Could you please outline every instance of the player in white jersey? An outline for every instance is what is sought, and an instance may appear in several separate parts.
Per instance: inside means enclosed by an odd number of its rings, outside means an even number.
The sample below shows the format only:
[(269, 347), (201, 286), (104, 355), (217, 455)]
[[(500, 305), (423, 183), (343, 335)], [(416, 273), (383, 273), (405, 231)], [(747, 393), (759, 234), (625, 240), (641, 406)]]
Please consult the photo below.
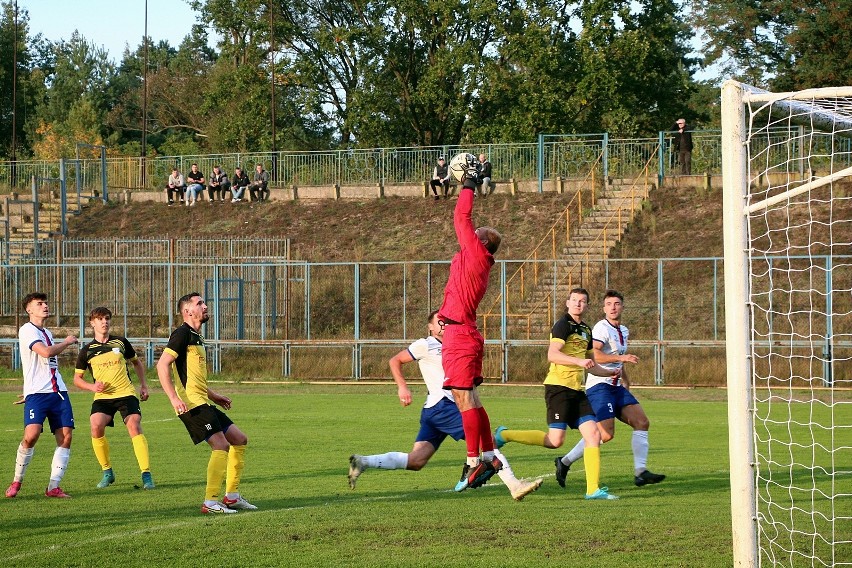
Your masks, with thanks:
[[(419, 339), (390, 359), (389, 364), (394, 379), (398, 387), (398, 396), (402, 406), (411, 405), (412, 397), (402, 372), (402, 365), (416, 360), (429, 393), (421, 412), (420, 429), (410, 453), (392, 452), (373, 455), (350, 455), (349, 484), (353, 490), (359, 476), (368, 468), (420, 470), (425, 466), (448, 435), (457, 441), (465, 438), (461, 415), (450, 393), (443, 389), (444, 373), (442, 362), (442, 344), (440, 338), (444, 331), (438, 320), (437, 310), (429, 315), (428, 321), (429, 337)], [(497, 474), (508, 488), (513, 498), (519, 501), (539, 487), (543, 481), (539, 479), (530, 482), (517, 480), (504, 454), (494, 451), (504, 465)]]
[[(632, 445), (634, 460), (634, 483), (638, 486), (659, 483), (665, 479), (665, 475), (652, 473), (646, 467), (649, 447), (648, 438), (649, 420), (638, 401), (629, 390), (630, 383), (624, 363), (638, 363), (637, 355), (627, 353), (628, 328), (620, 323), (624, 307), (622, 294), (614, 290), (607, 290), (604, 299), (604, 312), (606, 317), (595, 325), (592, 331), (595, 360), (603, 367), (620, 373), (619, 379), (587, 375), (585, 386), (586, 394), (595, 413), (602, 442), (609, 442), (615, 435), (615, 418), (633, 427)], [(564, 487), (565, 478), (572, 463), (583, 457), (584, 442), (582, 438), (573, 449), (555, 462), (557, 482)]]
[(52, 462), (50, 481), (45, 493), (49, 497), (67, 498), (68, 496), (59, 486), (68, 464), (74, 423), (73, 414), (66, 387), (59, 371), (58, 355), (68, 347), (77, 343), (77, 337), (68, 336), (60, 343), (55, 343), (51, 332), (43, 326), (50, 314), (46, 294), (36, 292), (27, 295), (22, 302), (30, 320), (19, 329), (19, 347), (23, 370), (23, 396), (17, 403), (24, 403), (24, 435), (17, 452), (14, 480), (5, 493), (7, 498), (15, 497), (19, 492), (25, 473), (34, 453), (34, 447), (43, 429), (43, 424), (46, 418), (57, 443)]

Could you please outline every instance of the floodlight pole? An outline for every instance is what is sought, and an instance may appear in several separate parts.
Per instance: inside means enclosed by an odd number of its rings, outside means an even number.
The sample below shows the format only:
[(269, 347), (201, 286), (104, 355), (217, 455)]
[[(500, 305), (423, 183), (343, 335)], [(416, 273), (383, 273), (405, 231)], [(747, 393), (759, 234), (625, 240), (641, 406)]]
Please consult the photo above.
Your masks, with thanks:
[(277, 151), (276, 138), (275, 85), (275, 42), (274, 19), (274, 3), (270, 0), (269, 4), (270, 24), (270, 60), (271, 80), (271, 128), (272, 140), (271, 149), (272, 147), (271, 181), (277, 182)]
[(18, 5), (17, 0), (15, 0), (14, 7), (14, 28), (13, 51), (12, 74), (13, 81), (12, 84), (12, 117), (11, 126), (12, 130), (10, 159), (11, 163), (10, 174), (10, 187), (15, 188), (16, 184), (16, 120), (17, 112), (16, 97), (17, 75), (17, 51), (18, 29)]
[(142, 122), (141, 162), (141, 183), (142, 187), (146, 187), (146, 167), (147, 145), (147, 109), (148, 89), (147, 81), (148, 59), (148, 36), (147, 32), (148, 18), (148, 2), (145, 0), (144, 5), (144, 23), (143, 46), (144, 53), (143, 72), (143, 89)]

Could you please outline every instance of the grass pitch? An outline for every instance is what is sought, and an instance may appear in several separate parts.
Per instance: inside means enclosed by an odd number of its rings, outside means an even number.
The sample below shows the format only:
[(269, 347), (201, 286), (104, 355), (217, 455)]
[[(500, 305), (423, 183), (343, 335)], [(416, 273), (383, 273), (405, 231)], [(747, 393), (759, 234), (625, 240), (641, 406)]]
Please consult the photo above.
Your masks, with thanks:
[[(3, 566), (29, 566), (159, 566), (460, 566), (711, 567), (732, 565), (725, 402), (714, 394), (701, 401), (698, 395), (682, 400), (642, 400), (652, 424), (649, 468), (669, 475), (661, 485), (634, 487), (629, 428), (618, 424), (616, 438), (602, 449), (602, 480), (620, 500), (607, 502), (584, 501), (585, 482), (581, 462), (572, 469), (564, 490), (553, 479), (553, 460), (560, 452), (511, 443), (503, 448), (519, 478), (545, 477), (544, 486), (518, 504), (496, 476), (482, 489), (452, 492), (466, 454), (463, 442), (447, 441), (424, 470), (417, 472), (367, 469), (352, 492), (346, 482), (349, 454), (409, 450), (416, 433), (424, 389), (416, 389), (416, 403), (407, 409), (398, 405), (394, 386), (216, 386), (235, 401), (229, 414), (250, 438), (241, 492), (261, 510), (226, 516), (200, 515), (209, 449), (205, 443), (195, 448), (159, 390), (143, 406), (143, 427), (149, 441), (156, 490), (144, 492), (127, 432), (123, 426), (108, 431), (116, 483), (105, 490), (95, 489), (101, 473), (91, 447), (88, 418), (91, 396), (71, 391), (77, 425), (68, 472), (62, 486), (73, 498), (61, 501), (44, 497), (54, 442), (49, 433), (41, 437), (19, 496), (0, 502)], [(544, 405), (539, 388), (486, 387), (482, 394), (493, 423), (522, 428), (544, 428)], [(12, 477), (15, 452), (22, 432), (21, 407), (12, 405), (12, 385), (0, 393), (0, 471), (4, 489)]]

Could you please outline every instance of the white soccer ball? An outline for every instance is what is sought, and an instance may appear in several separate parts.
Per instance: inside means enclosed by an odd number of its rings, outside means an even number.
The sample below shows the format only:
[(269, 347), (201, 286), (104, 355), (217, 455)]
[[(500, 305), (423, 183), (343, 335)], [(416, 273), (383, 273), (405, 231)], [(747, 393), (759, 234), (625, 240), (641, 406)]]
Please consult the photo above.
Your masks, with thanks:
[(475, 172), (478, 166), (478, 160), (473, 154), (465, 153), (459, 153), (452, 158), (449, 165), (449, 169), (454, 178), (459, 182), (463, 181), (464, 177), (471, 171)]

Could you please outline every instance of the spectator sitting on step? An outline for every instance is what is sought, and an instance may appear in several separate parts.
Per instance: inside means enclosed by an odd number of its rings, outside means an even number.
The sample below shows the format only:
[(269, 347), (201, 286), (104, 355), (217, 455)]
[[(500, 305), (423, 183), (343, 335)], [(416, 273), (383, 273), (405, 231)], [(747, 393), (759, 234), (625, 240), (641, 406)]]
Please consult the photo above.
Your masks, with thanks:
[(174, 202), (174, 197), (177, 196), (181, 202), (183, 201), (186, 188), (185, 180), (183, 175), (179, 173), (177, 167), (173, 167), (165, 189), (168, 197), (168, 205), (172, 205)]
[(484, 153), (479, 154), (480, 170), (478, 191), (481, 196), (486, 197), (490, 191), (492, 172), (492, 165), (490, 161), (488, 161), (486, 155)]
[(185, 200), (185, 205), (188, 206), (194, 205), (198, 198), (198, 196), (203, 194), (205, 179), (203, 173), (199, 171), (197, 163), (193, 163), (191, 166), (191, 172), (187, 174), (187, 188)]
[(216, 201), (218, 195), (218, 200), (224, 204), (225, 199), (225, 193), (231, 191), (231, 184), (226, 173), (222, 171), (219, 166), (214, 166), (212, 175), (208, 185), (208, 195), (211, 203)]
[(236, 167), (233, 180), (231, 187), (232, 193), (232, 203), (234, 203), (242, 201), (245, 190), (250, 184), (250, 181), (246, 173), (240, 167)]
[(265, 171), (262, 164), (258, 163), (256, 165), (254, 177), (252, 182), (249, 186), (250, 196), (252, 201), (260, 200), (261, 201), (268, 199), (270, 192), (268, 188), (269, 177), (269, 173)]
[(434, 168), (432, 178), (430, 181), (430, 187), (434, 195), (435, 201), (440, 198), (438, 191), (438, 187), (442, 189), (444, 198), (448, 198), (448, 193), (450, 182), (450, 174), (449, 167), (442, 155), (438, 160), (437, 164)]

